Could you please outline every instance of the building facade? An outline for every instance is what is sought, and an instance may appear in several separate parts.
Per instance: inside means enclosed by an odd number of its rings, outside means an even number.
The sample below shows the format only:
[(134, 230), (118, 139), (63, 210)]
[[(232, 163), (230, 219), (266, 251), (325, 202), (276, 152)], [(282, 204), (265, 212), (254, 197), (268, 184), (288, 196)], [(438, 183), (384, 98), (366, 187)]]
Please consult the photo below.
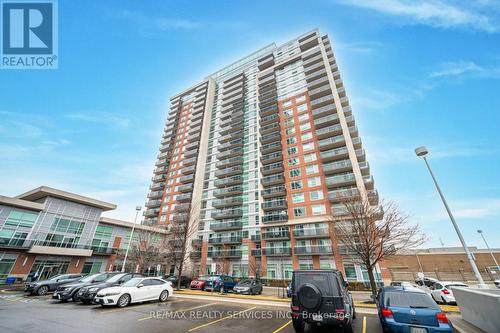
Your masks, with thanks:
[[(93, 273), (120, 269), (121, 265), (116, 255), (117, 251), (126, 248), (131, 238), (132, 223), (100, 216), (102, 213), (116, 208), (114, 204), (43, 186), (13, 198), (0, 195), (0, 282), (9, 277), (24, 279), (31, 273), (37, 272), (42, 279), (56, 274), (71, 273)], [(146, 226), (137, 226), (137, 230), (143, 229), (161, 233), (166, 231)]]
[[(211, 75), (198, 84), (172, 97), (171, 104), (146, 205), (144, 225), (175, 225), (177, 221), (185, 222), (186, 212), (190, 212), (189, 220), (197, 226), (197, 234), (190, 237), (191, 263), (199, 273), (218, 272), (241, 276), (259, 276), (270, 279), (290, 278), (292, 270), (302, 268), (338, 268), (351, 280), (363, 281), (367, 275), (363, 268), (350, 260), (342, 244), (337, 243), (329, 221), (345, 217), (345, 209), (339, 200), (357, 194), (377, 205), (378, 196), (355, 121), (328, 35), (313, 30), (280, 46), (269, 45)], [(377, 276), (384, 272), (378, 269)]]

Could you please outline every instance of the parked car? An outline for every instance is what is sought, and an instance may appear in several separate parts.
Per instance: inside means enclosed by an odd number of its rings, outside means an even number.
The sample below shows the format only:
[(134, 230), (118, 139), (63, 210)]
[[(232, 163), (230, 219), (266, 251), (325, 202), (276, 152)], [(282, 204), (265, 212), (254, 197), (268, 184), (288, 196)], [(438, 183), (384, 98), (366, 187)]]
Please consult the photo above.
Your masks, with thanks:
[(446, 315), (425, 291), (418, 288), (404, 287), (386, 287), (382, 288), (377, 297), (377, 303), (378, 315), (384, 332), (434, 333), (441, 333), (448, 332), (453, 333), (453, 328)]
[(80, 288), (77, 294), (77, 299), (83, 303), (88, 304), (92, 303), (98, 291), (105, 288), (117, 286), (121, 285), (126, 282), (135, 277), (142, 277), (141, 274), (135, 273), (117, 273), (112, 276), (103, 282), (99, 283), (95, 283), (91, 285)]
[[(172, 275), (168, 276), (163, 277), (164, 280), (171, 282), (174, 288), (176, 288), (178, 284), (178, 276)], [(180, 286), (188, 288), (189, 287), (192, 280), (189, 277), (185, 276), (181, 276), (181, 281)]]
[(326, 325), (335, 326), (342, 329), (346, 333), (352, 333), (353, 329), (352, 325), (356, 315), (353, 300), (346, 283), (340, 271), (331, 269), (327, 270), (320, 269), (318, 270), (298, 270), (293, 272), (291, 286), (292, 297), (291, 304), (291, 309), (292, 323), (296, 332), (303, 332), (305, 328), (306, 323), (313, 325)]
[(96, 295), (95, 302), (103, 306), (111, 306), (124, 307), (132, 303), (156, 300), (163, 302), (167, 301), (168, 297), (173, 296), (173, 289), (171, 283), (159, 278), (147, 277), (145, 278), (133, 278), (119, 286), (106, 288), (99, 290)]
[(222, 293), (225, 292), (232, 290), (236, 284), (232, 277), (225, 275), (212, 275), (205, 284), (205, 291), (217, 291)]
[(205, 289), (205, 285), (211, 276), (209, 275), (203, 275), (198, 278), (191, 281), (190, 285), (190, 289), (194, 289), (203, 290)]
[(256, 279), (244, 279), (239, 282), (233, 287), (233, 291), (236, 293), (243, 294), (255, 295), (256, 294), (262, 294), (263, 287), (261, 281)]
[(390, 286), (396, 287), (394, 286), (414, 287), (413, 286), (410, 282), (402, 281), (393, 281), (390, 284)]
[(498, 279), (494, 281), (495, 286), (499, 288), (500, 288), (500, 279)]
[(291, 290), (291, 283), (290, 281), (287, 285), (286, 292), (287, 290), (287, 297), (290, 298), (291, 298), (292, 293)]
[(53, 291), (58, 287), (64, 284), (70, 283), (78, 280), (82, 278), (85, 274), (59, 274), (61, 275), (56, 275), (48, 279), (34, 282), (30, 282), (25, 284), (24, 290), (30, 294), (43, 295), (47, 294), (48, 292)]
[(422, 278), (417, 278), (415, 281), (416, 284), (420, 286), (423, 286), (430, 287), (433, 285), (437, 282), (439, 282), (439, 280), (432, 278), (428, 277), (424, 277)]
[(106, 280), (116, 273), (97, 273), (82, 278), (67, 284), (62, 285), (56, 288), (52, 296), (53, 299), (57, 299), (61, 301), (66, 301), (70, 300), (77, 301), (77, 294), (80, 288), (96, 283), (102, 282)]
[(442, 303), (446, 304), (451, 303), (457, 304), (453, 294), (452, 287), (459, 287), (466, 288), (470, 287), (467, 284), (458, 282), (436, 282), (431, 288), (431, 295), (434, 300), (438, 303)]

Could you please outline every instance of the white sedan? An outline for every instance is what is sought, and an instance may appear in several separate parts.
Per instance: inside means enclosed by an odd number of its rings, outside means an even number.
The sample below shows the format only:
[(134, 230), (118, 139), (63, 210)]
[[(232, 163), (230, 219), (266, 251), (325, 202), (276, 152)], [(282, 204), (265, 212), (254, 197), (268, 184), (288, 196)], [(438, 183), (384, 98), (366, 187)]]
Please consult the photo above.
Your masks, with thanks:
[(454, 297), (453, 292), (451, 288), (455, 287), (464, 288), (470, 287), (466, 284), (458, 282), (436, 282), (431, 288), (431, 295), (434, 300), (438, 303), (442, 303), (446, 304), (451, 303), (457, 303)]
[(94, 300), (95, 302), (104, 306), (111, 306), (124, 307), (132, 303), (155, 300), (159, 300), (161, 302), (166, 302), (169, 296), (173, 295), (173, 289), (171, 283), (159, 278), (147, 277), (149, 278), (133, 278), (121, 285), (121, 286), (106, 288), (99, 290)]

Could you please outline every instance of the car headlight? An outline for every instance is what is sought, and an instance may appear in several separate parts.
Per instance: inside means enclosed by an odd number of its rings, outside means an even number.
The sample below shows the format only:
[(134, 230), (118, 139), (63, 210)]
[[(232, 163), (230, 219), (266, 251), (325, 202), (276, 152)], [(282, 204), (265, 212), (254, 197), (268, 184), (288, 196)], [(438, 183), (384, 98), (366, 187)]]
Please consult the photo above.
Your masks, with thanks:
[(120, 294), (120, 292), (112, 292), (104, 294), (104, 296), (115, 296)]
[(92, 287), (94, 288), (89, 288), (88, 291), (90, 292), (94, 292), (98, 290), (98, 288), (96, 287)]

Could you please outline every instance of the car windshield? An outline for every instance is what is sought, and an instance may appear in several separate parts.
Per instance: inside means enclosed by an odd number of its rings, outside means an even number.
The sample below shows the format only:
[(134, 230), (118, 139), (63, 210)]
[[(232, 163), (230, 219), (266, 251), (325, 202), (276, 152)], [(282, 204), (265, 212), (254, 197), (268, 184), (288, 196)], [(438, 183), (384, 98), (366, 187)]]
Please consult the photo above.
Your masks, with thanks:
[(203, 281), (211, 279), (210, 278), (210, 276), (201, 276), (197, 279), (199, 280), (203, 280)]
[(60, 278), (64, 276), (63, 274), (60, 274), (53, 276), (48, 279), (49, 280), (55, 280)]
[(143, 278), (132, 278), (132, 279), (126, 282), (121, 286), (125, 287), (133, 287), (137, 285), (142, 279)]
[[(296, 279), (296, 286), (299, 286), (308, 283), (312, 284), (328, 295), (335, 296), (339, 296), (339, 289), (337, 279), (333, 276), (334, 280), (330, 282), (328, 274), (314, 273), (300, 273), (302, 274), (297, 274)], [(331, 288), (332, 284), (335, 287)]]
[(243, 280), (238, 283), (241, 285), (248, 285), (252, 283), (252, 280), (248, 279), (244, 280)]
[(446, 288), (457, 287), (464, 287), (464, 288), (468, 287), (468, 285), (462, 284), (458, 284), (454, 283), (456, 284), (446, 284), (445, 286)]
[(125, 273), (121, 273), (123, 274), (118, 274), (114, 275), (106, 280), (106, 282), (113, 283), (117, 282), (119, 280), (127, 274)]
[(403, 292), (386, 292), (384, 298), (384, 302), (387, 307), (393, 306), (394, 307), (418, 308), (440, 309), (437, 305), (431, 298), (429, 295), (423, 293)]
[(86, 277), (80, 279), (79, 281), (82, 282), (90, 282), (97, 277), (101, 275), (102, 274), (92, 274), (94, 275), (90, 275)]

